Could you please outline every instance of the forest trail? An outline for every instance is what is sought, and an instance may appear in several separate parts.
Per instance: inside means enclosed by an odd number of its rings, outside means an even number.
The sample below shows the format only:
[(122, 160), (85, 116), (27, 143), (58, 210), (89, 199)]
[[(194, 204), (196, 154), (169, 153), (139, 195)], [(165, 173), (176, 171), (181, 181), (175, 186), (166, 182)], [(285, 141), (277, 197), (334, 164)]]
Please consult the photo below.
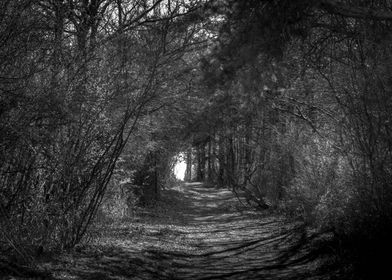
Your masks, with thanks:
[(199, 183), (186, 184), (163, 192), (163, 203), (170, 203), (175, 206), (169, 209), (160, 209), (157, 213), (145, 212), (131, 223), (122, 223), (102, 234), (101, 238), (93, 244), (80, 248), (71, 254), (59, 257), (55, 263), (50, 265), (50, 269), (56, 279), (322, 279), (317, 277), (319, 265), (317, 260), (309, 260), (306, 250), (294, 250), (294, 254), (286, 253), (300, 236), (292, 230), (293, 226), (276, 217), (267, 216), (245, 208), (230, 191), (205, 187)]

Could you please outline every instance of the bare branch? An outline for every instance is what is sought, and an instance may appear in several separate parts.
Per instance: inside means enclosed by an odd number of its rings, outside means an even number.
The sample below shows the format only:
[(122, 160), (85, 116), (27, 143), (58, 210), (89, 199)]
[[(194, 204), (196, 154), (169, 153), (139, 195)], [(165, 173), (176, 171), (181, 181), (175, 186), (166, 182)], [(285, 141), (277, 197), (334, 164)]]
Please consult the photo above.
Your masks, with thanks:
[(382, 21), (392, 21), (392, 13), (388, 11), (383, 11), (375, 10), (371, 8), (358, 7), (350, 6), (345, 4), (340, 1), (334, 0), (324, 0), (319, 2), (318, 6), (329, 13), (351, 18), (366, 19)]

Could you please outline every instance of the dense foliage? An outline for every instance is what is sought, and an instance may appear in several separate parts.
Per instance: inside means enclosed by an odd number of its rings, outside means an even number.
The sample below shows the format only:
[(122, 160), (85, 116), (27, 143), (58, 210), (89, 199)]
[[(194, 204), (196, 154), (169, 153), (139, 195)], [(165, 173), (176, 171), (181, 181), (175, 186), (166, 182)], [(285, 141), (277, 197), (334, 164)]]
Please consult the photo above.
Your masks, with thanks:
[[(392, 247), (388, 237), (392, 231), (391, 187), (392, 183), (391, 102), (391, 38), (389, 34), (391, 26), (390, 1), (223, 1), (214, 6), (223, 21), (218, 40), (203, 61), (204, 77), (209, 104), (201, 113), (208, 116), (208, 123), (202, 135), (198, 127), (194, 144), (196, 160), (201, 167), (197, 175), (246, 194), (250, 203), (260, 209), (275, 208), (302, 219), (311, 226), (333, 234), (332, 249), (355, 277), (372, 277), (387, 267), (384, 257)], [(205, 166), (210, 169), (204, 177)]]
[(330, 247), (355, 277), (368, 277), (364, 267), (377, 272), (386, 266), (380, 252), (387, 253), (391, 247), (392, 217), (392, 108), (391, 45), (392, 3), (388, 1), (282, 0), (149, 1), (113, 0), (18, 0), (0, 2), (0, 249), (27, 262), (44, 251), (71, 248), (82, 240), (94, 220), (110, 216), (116, 218), (128, 215), (128, 210), (138, 203), (145, 206), (158, 199), (160, 190), (173, 180), (173, 166), (178, 155), (183, 154), (187, 163), (186, 180), (204, 181), (220, 187), (228, 187), (257, 209), (273, 209), (299, 219), (320, 232), (329, 232), (333, 236)]
[[(20, 1), (1, 1), (1, 59), (0, 164), (0, 246), (15, 253), (26, 260), (47, 250), (72, 247), (80, 241), (94, 218), (109, 186), (113, 185), (112, 178), (120, 159), (134, 158), (136, 162), (130, 171), (150, 164), (151, 158), (156, 158), (153, 162), (163, 162), (173, 150), (161, 151), (159, 146), (163, 139), (164, 133), (154, 131), (156, 125), (164, 126), (160, 109), (173, 104), (175, 97), (187, 88), (186, 63), (182, 62), (184, 54), (197, 48), (204, 42), (194, 34), (199, 33), (198, 19), (193, 15), (200, 4), (196, 1), (185, 3), (181, 1), (110, 1), (103, 0), (81, 1)], [(143, 142), (148, 142), (147, 149), (136, 146)]]

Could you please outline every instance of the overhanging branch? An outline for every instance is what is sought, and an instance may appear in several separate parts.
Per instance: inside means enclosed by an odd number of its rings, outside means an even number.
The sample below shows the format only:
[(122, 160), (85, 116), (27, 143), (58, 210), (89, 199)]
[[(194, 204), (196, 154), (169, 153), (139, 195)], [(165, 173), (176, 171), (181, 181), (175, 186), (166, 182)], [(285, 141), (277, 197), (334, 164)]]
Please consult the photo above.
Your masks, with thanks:
[(382, 21), (392, 21), (392, 12), (386, 11), (375, 10), (371, 8), (358, 7), (352, 6), (347, 5), (340, 1), (334, 0), (321, 0), (318, 6), (329, 13), (339, 15), (345, 17), (355, 18), (362, 19), (368, 19)]

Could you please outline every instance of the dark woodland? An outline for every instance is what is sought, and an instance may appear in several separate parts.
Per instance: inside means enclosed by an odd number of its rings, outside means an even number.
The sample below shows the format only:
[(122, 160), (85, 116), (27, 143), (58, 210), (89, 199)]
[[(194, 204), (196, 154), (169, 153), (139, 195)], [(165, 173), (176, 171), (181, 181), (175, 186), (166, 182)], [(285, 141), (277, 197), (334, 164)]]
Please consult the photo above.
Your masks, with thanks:
[(0, 279), (353, 279), (387, 279), (390, 272), (392, 243), (392, 0), (0, 0)]

